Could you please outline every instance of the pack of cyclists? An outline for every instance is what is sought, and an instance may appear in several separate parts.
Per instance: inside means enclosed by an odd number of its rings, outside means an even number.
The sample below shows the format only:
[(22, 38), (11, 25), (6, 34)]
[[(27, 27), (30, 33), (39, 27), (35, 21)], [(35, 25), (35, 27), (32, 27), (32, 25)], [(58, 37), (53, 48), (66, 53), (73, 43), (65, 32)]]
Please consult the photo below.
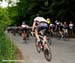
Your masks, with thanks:
[[(61, 33), (59, 34), (68, 33), (68, 30), (71, 30), (72, 32), (74, 24), (73, 24), (71, 20), (69, 26), (66, 21), (62, 22), (60, 22), (57, 20), (55, 20), (55, 23), (52, 23), (50, 19), (50, 18), (45, 19), (44, 17), (41, 17), (38, 13), (34, 19), (33, 18), (32, 28), (31, 26), (32, 31), (30, 32), (34, 32), (35, 37), (37, 40), (38, 43), (40, 40), (38, 36), (39, 31), (43, 30), (44, 29), (45, 29), (52, 33), (57, 32)], [(31, 27), (26, 24), (24, 23), (26, 22), (22, 22), (22, 25), (20, 27), (22, 31), (22, 33), (25, 29), (25, 33), (26, 32), (29, 30), (27, 29)], [(23, 38), (23, 33), (21, 35), (22, 35)]]
[[(32, 24), (32, 27), (29, 26), (25, 22), (22, 22), (21, 26), (19, 28), (21, 32), (21, 35), (24, 40), (24, 37), (26, 38), (27, 35), (28, 33), (27, 33), (31, 27), (31, 32), (33, 32), (34, 33), (34, 35), (37, 41), (36, 41), (36, 45), (38, 45), (38, 43), (41, 41), (39, 37), (39, 33), (40, 33), (40, 31), (43, 31), (43, 33), (40, 34), (43, 34), (46, 31), (52, 32), (53, 34), (54, 32), (59, 32), (62, 35), (63, 33), (68, 33), (68, 30), (70, 28), (70, 30), (72, 30), (74, 25), (73, 24), (72, 21), (70, 23), (69, 26), (65, 20), (64, 22), (59, 22), (58, 20), (55, 21), (55, 23), (51, 23), (51, 20), (49, 18), (46, 19), (44, 17), (42, 17), (38, 13), (35, 18), (33, 19), (33, 24)], [(43, 38), (43, 46), (45, 44), (45, 42), (47, 42), (47, 38), (45, 34)], [(47, 45), (46, 47), (48, 47)], [(44, 31), (43, 30), (44, 30)]]

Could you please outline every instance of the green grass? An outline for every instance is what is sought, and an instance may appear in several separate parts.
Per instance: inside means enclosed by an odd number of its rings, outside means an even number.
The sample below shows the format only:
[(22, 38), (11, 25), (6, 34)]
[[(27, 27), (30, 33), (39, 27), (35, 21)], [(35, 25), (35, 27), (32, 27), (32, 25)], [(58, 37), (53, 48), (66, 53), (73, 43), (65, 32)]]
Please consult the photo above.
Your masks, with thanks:
[(14, 55), (16, 50), (15, 47), (9, 39), (5, 34), (3, 30), (3, 29), (0, 28), (0, 63), (16, 63), (14, 62), (5, 62), (1, 61), (4, 59), (5, 60), (11, 60), (15, 59), (15, 56)]

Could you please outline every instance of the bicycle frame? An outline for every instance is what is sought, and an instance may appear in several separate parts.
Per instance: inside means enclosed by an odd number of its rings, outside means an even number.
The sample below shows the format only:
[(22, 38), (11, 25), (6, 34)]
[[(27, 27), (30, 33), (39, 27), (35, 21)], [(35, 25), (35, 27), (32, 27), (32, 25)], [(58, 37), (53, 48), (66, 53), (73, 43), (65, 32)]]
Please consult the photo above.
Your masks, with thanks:
[(23, 40), (27, 39), (26, 38), (26, 32), (24, 30), (22, 33)]
[[(47, 35), (45, 39), (44, 37), (46, 36), (43, 34), (39, 33), (40, 43), (39, 41), (38, 45), (36, 45), (37, 52), (41, 53), (39, 52), (42, 51), (43, 51), (45, 57), (47, 61), (51, 61), (52, 57), (51, 49), (50, 49), (48, 41), (45, 41), (44, 39), (48, 40), (47, 39)], [(36, 43), (35, 42), (35, 44), (36, 44)], [(42, 47), (42, 48), (41, 49), (41, 47)]]

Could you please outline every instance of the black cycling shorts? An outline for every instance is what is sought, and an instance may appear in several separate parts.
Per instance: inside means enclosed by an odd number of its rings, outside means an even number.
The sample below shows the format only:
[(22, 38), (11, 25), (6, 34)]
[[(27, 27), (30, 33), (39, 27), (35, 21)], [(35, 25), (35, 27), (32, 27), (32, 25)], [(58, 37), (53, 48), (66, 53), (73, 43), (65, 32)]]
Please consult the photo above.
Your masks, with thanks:
[(38, 32), (44, 29), (48, 29), (48, 24), (45, 22), (41, 22), (36, 26), (35, 30), (39, 31)]
[(26, 28), (22, 28), (21, 31), (23, 32), (27, 32), (29, 30)]

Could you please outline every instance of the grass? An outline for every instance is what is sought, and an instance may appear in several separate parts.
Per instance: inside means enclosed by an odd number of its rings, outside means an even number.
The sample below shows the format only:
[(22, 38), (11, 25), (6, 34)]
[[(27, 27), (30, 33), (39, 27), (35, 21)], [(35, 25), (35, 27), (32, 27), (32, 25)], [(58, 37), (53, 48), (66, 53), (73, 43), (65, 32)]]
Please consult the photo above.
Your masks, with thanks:
[(18, 48), (13, 45), (13, 44), (5, 34), (3, 30), (3, 29), (0, 28), (0, 63), (17, 63), (15, 62), (4, 62), (1, 60), (11, 60), (22, 59), (22, 55)]

